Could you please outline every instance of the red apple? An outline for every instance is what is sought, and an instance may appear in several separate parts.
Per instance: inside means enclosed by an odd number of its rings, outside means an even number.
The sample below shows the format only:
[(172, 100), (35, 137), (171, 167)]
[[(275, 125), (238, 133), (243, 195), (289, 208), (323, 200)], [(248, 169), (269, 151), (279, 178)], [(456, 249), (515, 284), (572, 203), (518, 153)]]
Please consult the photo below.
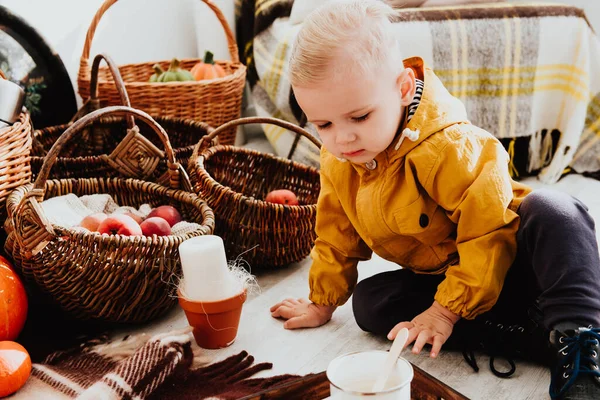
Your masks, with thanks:
[(129, 236), (142, 236), (142, 231), (140, 225), (132, 218), (126, 215), (122, 214), (113, 214), (108, 217), (102, 222), (98, 228), (98, 232), (102, 234), (119, 234)]
[(151, 217), (144, 220), (140, 225), (143, 235), (148, 236), (152, 236), (154, 233), (158, 236), (167, 236), (171, 234), (171, 227), (168, 222), (164, 219), (160, 217)]
[(132, 218), (139, 224), (141, 224), (144, 220), (144, 218), (140, 217), (140, 216), (130, 212), (128, 212), (122, 213)]
[(95, 213), (84, 217), (80, 224), (80, 226), (85, 228), (88, 230), (93, 232), (98, 230), (99, 225), (108, 217), (105, 213)]
[(296, 195), (292, 191), (285, 189), (278, 189), (280, 190), (275, 190), (268, 193), (265, 199), (265, 201), (278, 204), (289, 205), (299, 205)]
[(162, 218), (168, 222), (171, 227), (183, 220), (178, 210), (171, 206), (166, 205), (164, 206), (160, 206), (152, 210), (147, 217), (148, 218), (154, 217), (158, 217)]

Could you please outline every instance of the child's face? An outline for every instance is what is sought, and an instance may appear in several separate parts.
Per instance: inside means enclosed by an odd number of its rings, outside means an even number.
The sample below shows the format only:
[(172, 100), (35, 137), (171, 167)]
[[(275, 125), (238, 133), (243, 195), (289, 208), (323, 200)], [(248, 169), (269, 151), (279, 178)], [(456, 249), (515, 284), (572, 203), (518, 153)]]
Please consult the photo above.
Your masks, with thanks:
[(337, 157), (346, 159), (355, 163), (365, 163), (370, 161), (389, 146), (396, 135), (403, 113), (403, 107), (410, 104), (414, 95), (415, 83), (413, 69), (404, 69), (399, 73), (388, 68), (383, 68), (370, 76), (359, 76), (349, 71), (327, 82), (301, 87), (294, 87), (294, 93), (298, 103), (306, 115), (308, 120), (316, 126), (326, 149)]

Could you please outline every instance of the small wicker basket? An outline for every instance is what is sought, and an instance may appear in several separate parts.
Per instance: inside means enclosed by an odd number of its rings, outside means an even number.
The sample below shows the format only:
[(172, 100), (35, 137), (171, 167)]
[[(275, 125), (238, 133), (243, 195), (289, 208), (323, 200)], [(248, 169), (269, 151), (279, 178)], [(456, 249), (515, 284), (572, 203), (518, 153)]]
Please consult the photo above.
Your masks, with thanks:
[[(181, 186), (190, 187), (189, 183), (180, 186), (180, 180), (189, 180), (176, 160), (167, 133), (148, 114), (127, 107), (119, 106), (94, 111), (74, 123), (52, 147), (34, 184), (22, 186), (13, 191), (7, 201), (8, 217), (4, 226), (8, 236), (5, 245), (5, 251), (13, 257), (15, 268), (25, 279), (36, 284), (58, 302), (63, 309), (78, 319), (117, 322), (143, 322), (162, 314), (177, 302), (176, 285), (169, 281), (181, 272), (178, 247), (187, 238), (213, 233), (214, 215), (204, 200), (192, 193), (176, 189)], [(110, 115), (132, 115), (149, 125), (159, 136), (165, 148), (169, 167), (169, 187), (141, 180), (120, 178), (99, 178), (48, 180), (49, 173), (59, 154), (71, 138), (98, 119)], [(157, 236), (148, 237), (140, 236), (104, 235), (50, 224), (41, 204), (43, 200), (70, 193), (79, 196), (104, 193), (112, 195), (117, 204), (138, 207), (146, 203), (154, 207), (161, 205), (172, 205), (178, 209), (186, 221), (199, 223), (198, 228), (183, 235)]]
[[(215, 233), (223, 238), (228, 258), (232, 259), (240, 256), (254, 268), (283, 266), (304, 259), (310, 252), (316, 236), (314, 228), (316, 217), (316, 204), (320, 188), (319, 170), (287, 159), (249, 149), (225, 145), (214, 145), (213, 139), (230, 127), (254, 123), (274, 124), (304, 136), (320, 148), (320, 142), (309, 133), (296, 125), (279, 119), (251, 117), (232, 121), (211, 132), (200, 141), (194, 150), (188, 169), (196, 192), (205, 199), (216, 215)], [(295, 193), (301, 205), (292, 206), (269, 203), (263, 200), (269, 192), (277, 189), (289, 189)]]
[[(18, 119), (14, 124), (6, 127), (0, 128), (0, 221), (4, 221), (6, 217), (6, 200), (11, 191), (17, 187), (29, 183), (31, 179), (30, 157), (32, 142), (32, 134), (33, 128), (29, 113), (24, 107)], [(7, 79), (4, 74), (0, 69), (0, 79)]]
[[(119, 68), (133, 107), (143, 110), (151, 115), (198, 120), (212, 126), (219, 126), (240, 116), (242, 99), (246, 76), (246, 68), (239, 60), (237, 42), (221, 10), (210, 0), (202, 0), (216, 15), (226, 34), (231, 61), (215, 61), (229, 74), (224, 77), (208, 80), (182, 82), (150, 83), (149, 78), (154, 72), (153, 65), (157, 63), (164, 69), (168, 68), (170, 60), (122, 65)], [(88, 30), (82, 54), (78, 76), (78, 90), (83, 99), (88, 98), (90, 94), (88, 90), (92, 77), (89, 60), (91, 46), (97, 26), (104, 14), (117, 0), (106, 0), (95, 15)], [(107, 68), (101, 68), (99, 72), (99, 94), (102, 105), (120, 105), (120, 97)], [(223, 144), (234, 144), (236, 131), (230, 129), (223, 132), (220, 139)], [(202, 59), (181, 59), (181, 67), (189, 70)]]
[[(162, 152), (157, 149), (162, 143), (146, 124), (137, 127), (133, 118), (130, 114), (126, 119), (112, 116), (102, 118), (86, 128), (82, 134), (66, 148), (56, 161), (52, 171), (52, 178), (65, 178), (122, 176), (124, 171), (127, 176), (155, 181), (166, 169)], [(167, 132), (174, 149), (176, 158), (179, 163), (186, 165), (195, 145), (208, 132), (209, 126), (202, 122), (169, 117), (156, 117), (155, 119)], [(98, 85), (98, 73), (102, 60), (106, 63), (110, 72), (113, 76), (113, 82), (120, 99), (120, 105), (131, 106), (128, 94), (115, 62), (107, 54), (99, 54), (94, 59), (90, 84), (90, 96), (72, 120), (77, 120), (84, 115), (101, 107), (97, 89)], [(48, 127), (34, 132), (33, 147), (31, 163), (34, 178), (39, 171), (49, 150), (72, 124), (72, 123)], [(118, 151), (119, 145), (129, 134), (140, 140), (132, 144), (129, 152)], [(114, 160), (117, 156), (123, 163), (124, 157), (132, 167), (123, 171), (114, 168)], [(143, 135), (134, 135), (133, 131), (139, 131)]]

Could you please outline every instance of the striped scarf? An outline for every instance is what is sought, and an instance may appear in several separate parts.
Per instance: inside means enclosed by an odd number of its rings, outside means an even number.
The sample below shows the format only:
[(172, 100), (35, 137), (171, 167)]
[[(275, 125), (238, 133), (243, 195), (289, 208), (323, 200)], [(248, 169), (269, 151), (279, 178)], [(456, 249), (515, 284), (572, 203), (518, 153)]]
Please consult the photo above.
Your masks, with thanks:
[(408, 123), (412, 118), (416, 111), (420, 103), (422, 97), (424, 85), (423, 81), (419, 79), (415, 79), (416, 87), (415, 94), (412, 101), (408, 107), (407, 120)]

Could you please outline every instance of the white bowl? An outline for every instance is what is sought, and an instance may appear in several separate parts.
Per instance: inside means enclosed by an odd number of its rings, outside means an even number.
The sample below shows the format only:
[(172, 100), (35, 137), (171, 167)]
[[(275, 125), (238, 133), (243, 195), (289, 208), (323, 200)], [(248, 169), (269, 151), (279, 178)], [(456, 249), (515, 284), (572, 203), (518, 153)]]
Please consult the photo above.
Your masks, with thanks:
[(355, 352), (342, 355), (331, 361), (327, 369), (326, 374), (330, 383), (331, 399), (338, 400), (356, 399), (367, 396), (372, 399), (383, 400), (410, 400), (410, 384), (413, 378), (414, 372), (411, 364), (402, 357), (398, 359), (383, 391), (376, 393), (372, 392), (372, 387), (380, 373), (389, 352), (375, 350), (373, 351)]

